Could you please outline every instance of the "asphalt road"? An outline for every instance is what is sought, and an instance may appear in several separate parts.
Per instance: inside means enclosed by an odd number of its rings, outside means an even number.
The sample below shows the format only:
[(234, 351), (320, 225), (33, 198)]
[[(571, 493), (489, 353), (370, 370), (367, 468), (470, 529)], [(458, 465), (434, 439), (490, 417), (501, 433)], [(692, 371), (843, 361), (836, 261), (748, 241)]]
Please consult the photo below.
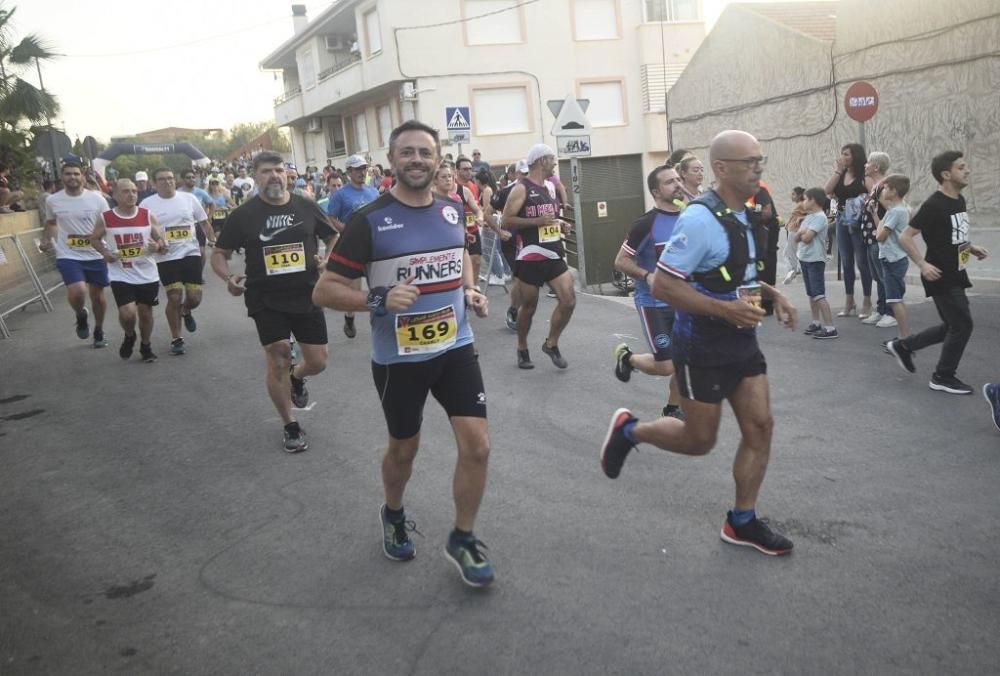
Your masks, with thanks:
[[(722, 543), (717, 534), (734, 493), (729, 471), (738, 435), (731, 413), (725, 413), (716, 451), (697, 460), (646, 448), (630, 457), (618, 481), (607, 480), (598, 468), (598, 447), (613, 409), (626, 404), (646, 418), (663, 405), (663, 381), (636, 374), (628, 385), (613, 379), (611, 350), (619, 334), (641, 349), (636, 315), (628, 300), (583, 296), (561, 346), (570, 369), (558, 372), (538, 350), (552, 301), (544, 300), (532, 339), (535, 371), (516, 369), (513, 336), (502, 326), (503, 292), (492, 289), (492, 315), (474, 324), (487, 387), (493, 447), (489, 485), (477, 528), (498, 570), (498, 582), (486, 593), (467, 589), (441, 552), (453, 515), (450, 484), (455, 452), (448, 422), (435, 403), (427, 407), (423, 443), (405, 505), (421, 532), (415, 561), (395, 564), (381, 555), (379, 462), (385, 431), (369, 371), (367, 323), (352, 342), (342, 335), (339, 315), (328, 313), (332, 341), (330, 369), (308, 383), (316, 407), (300, 416), (312, 449), (294, 457), (280, 451), (281, 427), (263, 388), (263, 358), (243, 306), (212, 279), (187, 356), (167, 357), (165, 321), (157, 317), (155, 365), (118, 360), (119, 328), (109, 325), (110, 350), (95, 351), (73, 334), (71, 313), (60, 296), (54, 315), (31, 310), (9, 318), (14, 337), (0, 343), (0, 674), (890, 674), (995, 673), (1000, 657), (999, 577), (1000, 441), (981, 396), (954, 397), (927, 389), (936, 349), (917, 355), (918, 374), (904, 374), (878, 344), (892, 333), (844, 320), (839, 341), (815, 341), (768, 323), (762, 331), (776, 425), (771, 464), (758, 511), (795, 541), (795, 553), (780, 560)], [(974, 296), (976, 329), (958, 375), (977, 386), (999, 378), (1000, 296)], [(910, 306), (915, 328), (937, 320), (931, 304)], [(789, 288), (801, 309), (806, 307), (799, 282)]]

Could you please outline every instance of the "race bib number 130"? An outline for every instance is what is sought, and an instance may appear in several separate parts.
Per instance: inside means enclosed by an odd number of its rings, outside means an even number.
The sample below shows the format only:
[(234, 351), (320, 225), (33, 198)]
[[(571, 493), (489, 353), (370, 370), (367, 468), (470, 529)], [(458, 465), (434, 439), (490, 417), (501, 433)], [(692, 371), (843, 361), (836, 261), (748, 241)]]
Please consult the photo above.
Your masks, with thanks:
[(455, 344), (457, 336), (457, 320), (454, 306), (449, 306), (425, 313), (400, 314), (396, 315), (396, 333), (398, 354), (404, 355), (436, 353), (446, 350)]

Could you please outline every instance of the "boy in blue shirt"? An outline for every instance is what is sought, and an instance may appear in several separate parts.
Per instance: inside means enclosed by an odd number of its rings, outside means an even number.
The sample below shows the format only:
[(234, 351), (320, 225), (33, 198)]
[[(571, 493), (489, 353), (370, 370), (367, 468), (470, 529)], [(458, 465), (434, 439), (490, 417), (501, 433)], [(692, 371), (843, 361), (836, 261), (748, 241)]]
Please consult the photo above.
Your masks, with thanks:
[[(804, 332), (816, 339), (834, 339), (840, 337), (833, 323), (832, 313), (825, 295), (825, 256), (828, 226), (827, 217), (823, 207), (826, 203), (826, 195), (822, 188), (811, 188), (805, 192), (804, 199), (800, 206), (806, 214), (798, 230), (790, 235), (798, 243), (797, 254), (800, 264), (803, 280), (810, 303), (812, 321)], [(821, 316), (824, 323), (820, 323)]]
[(870, 207), (876, 227), (876, 238), (879, 243), (879, 262), (882, 267), (886, 298), (886, 304), (891, 306), (890, 318), (894, 318), (895, 324), (881, 320), (875, 325), (879, 327), (890, 327), (896, 324), (899, 338), (909, 336), (908, 318), (903, 299), (905, 291), (905, 278), (908, 268), (908, 256), (899, 244), (899, 237), (908, 224), (910, 212), (902, 200), (908, 192), (911, 181), (905, 176), (893, 173), (884, 180), (880, 201), (886, 209), (884, 217), (879, 219), (873, 202)]

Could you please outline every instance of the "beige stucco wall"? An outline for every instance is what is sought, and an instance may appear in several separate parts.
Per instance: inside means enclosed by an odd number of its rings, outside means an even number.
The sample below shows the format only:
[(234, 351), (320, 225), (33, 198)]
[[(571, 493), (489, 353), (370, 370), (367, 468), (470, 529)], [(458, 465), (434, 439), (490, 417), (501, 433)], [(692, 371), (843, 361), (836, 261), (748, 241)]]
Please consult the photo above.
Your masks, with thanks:
[[(915, 205), (937, 189), (929, 173), (930, 157), (951, 147), (965, 151), (973, 168), (973, 180), (966, 193), (975, 224), (1000, 226), (1000, 61), (997, 57), (910, 72), (891, 73), (996, 50), (1000, 37), (1000, 19), (977, 21), (928, 39), (864, 47), (951, 26), (996, 12), (996, 3), (990, 0), (967, 0), (945, 4), (929, 0), (887, 0), (877, 3), (860, 0), (843, 0), (837, 14), (837, 41), (834, 50), (838, 87), (778, 103), (749, 105), (763, 98), (821, 87), (830, 81), (829, 46), (792, 33), (740, 7), (728, 8), (671, 93), (670, 102), (675, 147), (694, 147), (703, 152), (713, 134), (727, 128), (744, 128), (764, 140), (764, 152), (770, 157), (765, 177), (786, 214), (789, 206), (787, 194), (793, 185), (822, 185), (829, 176), (840, 146), (859, 140), (859, 125), (843, 113), (843, 97), (850, 82), (868, 78), (880, 92), (880, 112), (866, 126), (867, 149), (886, 151), (893, 160), (892, 170), (908, 174), (914, 180), (909, 201)], [(731, 105), (738, 110), (683, 123), (680, 119)]]

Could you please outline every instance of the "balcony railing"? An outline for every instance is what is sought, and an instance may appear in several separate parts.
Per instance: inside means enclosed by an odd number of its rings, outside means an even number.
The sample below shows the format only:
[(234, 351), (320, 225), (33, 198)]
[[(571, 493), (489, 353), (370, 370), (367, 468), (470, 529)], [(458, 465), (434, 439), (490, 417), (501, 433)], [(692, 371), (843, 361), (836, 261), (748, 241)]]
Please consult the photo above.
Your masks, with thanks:
[(334, 64), (333, 66), (324, 70), (319, 73), (318, 80), (321, 82), (356, 63), (361, 62), (361, 57), (360, 53), (352, 53), (348, 59)]
[(292, 98), (301, 94), (302, 90), (300, 86), (295, 87), (286, 91), (281, 95), (274, 99), (274, 106), (277, 106)]

